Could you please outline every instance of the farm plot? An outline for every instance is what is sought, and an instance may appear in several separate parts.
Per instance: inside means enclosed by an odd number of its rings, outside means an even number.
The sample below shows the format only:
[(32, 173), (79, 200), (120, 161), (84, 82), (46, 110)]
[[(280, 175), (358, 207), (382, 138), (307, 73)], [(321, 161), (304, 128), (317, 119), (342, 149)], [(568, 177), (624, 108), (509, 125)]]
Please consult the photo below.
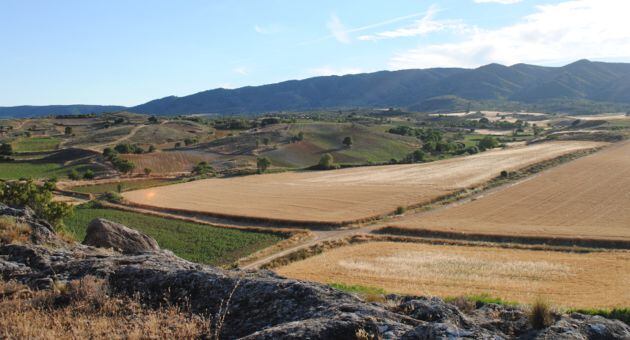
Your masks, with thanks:
[(592, 239), (630, 240), (630, 142), (626, 142), (609, 147), (597, 153), (560, 166), (528, 180), (473, 201), (461, 205), (402, 218), (389, 225), (411, 229), (425, 229), (442, 231), (502, 235), (564, 237)]
[(599, 252), (582, 254), (562, 252), (507, 249), (487, 247), (453, 246), (389, 242), (374, 242), (334, 249), (313, 257), (276, 269), (278, 274), (292, 278), (327, 283), (338, 283), (382, 288), (386, 291), (404, 294), (450, 297), (486, 294), (521, 303), (530, 303), (539, 297), (549, 300), (552, 304), (565, 307), (596, 308), (627, 307), (630, 303), (630, 292), (627, 288), (630, 281), (630, 252)]
[(422, 164), (364, 167), (330, 171), (285, 173), (222, 179), (211, 179), (124, 193), (125, 198), (133, 203), (165, 208), (193, 211), (224, 215), (275, 220), (329, 223), (344, 223), (371, 218), (392, 212), (398, 207), (427, 203), (439, 197), (461, 189), (479, 185), (499, 175), (502, 170), (513, 170), (574, 151), (604, 145), (596, 142), (553, 142), (523, 147), (489, 151), (475, 155)]

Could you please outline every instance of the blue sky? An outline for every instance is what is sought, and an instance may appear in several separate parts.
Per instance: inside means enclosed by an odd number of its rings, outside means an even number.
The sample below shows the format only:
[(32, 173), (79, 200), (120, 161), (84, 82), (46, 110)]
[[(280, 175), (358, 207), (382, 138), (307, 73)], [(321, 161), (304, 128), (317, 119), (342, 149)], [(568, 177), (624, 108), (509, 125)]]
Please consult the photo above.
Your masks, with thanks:
[(604, 0), (545, 1), (541, 0), (452, 0), (442, 1), (402, 0), (375, 1), (217, 0), (212, 1), (110, 0), (106, 1), (64, 0), (1, 0), (0, 8), (0, 106), (62, 104), (109, 104), (134, 105), (169, 95), (185, 95), (217, 87), (233, 88), (322, 75), (368, 72), (380, 70), (447, 66), (474, 67), (493, 62), (508, 64), (523, 62), (547, 65), (561, 65), (582, 58), (610, 61), (630, 61), (630, 31), (627, 25), (630, 1)]

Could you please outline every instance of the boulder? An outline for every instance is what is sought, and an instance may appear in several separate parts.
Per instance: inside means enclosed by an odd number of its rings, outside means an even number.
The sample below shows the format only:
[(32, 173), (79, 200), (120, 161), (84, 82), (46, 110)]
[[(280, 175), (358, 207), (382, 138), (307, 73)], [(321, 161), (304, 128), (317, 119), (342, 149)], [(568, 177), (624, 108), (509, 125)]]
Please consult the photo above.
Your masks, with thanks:
[(148, 252), (154, 252), (160, 249), (156, 241), (152, 238), (144, 234), (120, 224), (102, 218), (98, 218), (91, 221), (88, 227), (83, 244), (95, 247), (104, 248), (111, 248), (125, 254), (138, 254)]

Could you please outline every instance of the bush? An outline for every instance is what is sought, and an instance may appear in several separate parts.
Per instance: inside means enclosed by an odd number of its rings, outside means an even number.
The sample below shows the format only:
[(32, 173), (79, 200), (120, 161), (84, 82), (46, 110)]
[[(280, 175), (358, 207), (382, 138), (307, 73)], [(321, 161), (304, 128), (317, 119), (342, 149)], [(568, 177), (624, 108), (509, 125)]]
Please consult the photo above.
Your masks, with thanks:
[(333, 157), (330, 153), (326, 153), (321, 156), (319, 163), (318, 162), (317, 168), (324, 170), (327, 170), (332, 169), (337, 167), (334, 163), (334, 159)]
[(202, 175), (215, 172), (214, 171), (214, 168), (204, 161), (203, 161), (199, 163), (193, 168), (193, 173), (198, 175)]
[(268, 168), (271, 164), (271, 162), (268, 157), (257, 158), (257, 168), (259, 173), (264, 173)]
[(83, 174), (83, 179), (89, 180), (94, 179), (95, 176), (93, 170), (89, 169)]
[(501, 178), (505, 178), (509, 177), (509, 172), (505, 170), (503, 170), (502, 172), (501, 170), (500, 176)]
[(550, 326), (553, 322), (553, 314), (549, 305), (547, 302), (541, 299), (537, 299), (531, 307), (529, 315), (529, 320), (531, 325), (536, 329), (542, 329)]
[(55, 182), (50, 180), (46, 181), (43, 185), (37, 185), (31, 180), (25, 181), (16, 181), (4, 182), (0, 187), (0, 202), (15, 207), (23, 207), (27, 206), (31, 208), (39, 218), (46, 220), (56, 227), (61, 226), (62, 219), (72, 214), (72, 206), (62, 202), (54, 202), (52, 192), (55, 187)]
[(123, 199), (123, 198), (119, 193), (113, 192), (107, 192), (103, 194), (102, 199), (109, 202), (116, 203), (121, 203)]
[(500, 144), (499, 143), (494, 137), (490, 136), (485, 136), (484, 138), (479, 141), (478, 146), (479, 148), (484, 150), (487, 149), (491, 149), (496, 147)]
[(0, 146), (0, 155), (9, 156), (13, 154), (13, 149), (11, 144), (7, 143), (2, 143)]
[(77, 170), (73, 169), (68, 173), (68, 178), (72, 180), (80, 180), (81, 178), (81, 177)]
[(405, 213), (406, 212), (406, 208), (403, 206), (399, 206), (398, 208), (397, 206), (396, 212), (395, 210), (396, 215), (401, 215)]

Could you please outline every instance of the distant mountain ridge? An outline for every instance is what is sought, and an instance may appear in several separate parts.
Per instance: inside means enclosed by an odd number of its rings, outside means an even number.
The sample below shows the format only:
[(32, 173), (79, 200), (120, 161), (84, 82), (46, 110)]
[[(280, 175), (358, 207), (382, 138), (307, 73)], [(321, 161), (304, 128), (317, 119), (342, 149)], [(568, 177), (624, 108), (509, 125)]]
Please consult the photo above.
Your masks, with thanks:
[[(220, 114), (253, 114), (283, 111), (302, 111), (318, 109), (397, 107), (420, 111), (437, 111), (460, 110), (470, 106), (474, 109), (500, 108), (509, 109), (537, 109), (551, 111), (583, 112), (630, 109), (630, 63), (610, 63), (581, 60), (562, 67), (548, 67), (525, 64), (507, 66), (492, 64), (473, 69), (449, 68), (416, 69), (336, 76), (317, 77), (301, 80), (292, 80), (260, 86), (250, 86), (234, 89), (215, 89), (181, 97), (169, 96), (126, 109), (132, 112), (160, 115), (215, 113)], [(87, 108), (79, 108), (75, 105), (66, 108), (48, 107), (57, 110), (78, 110), (84, 113)], [(8, 112), (23, 111), (27, 109), (0, 108), (0, 117)], [(48, 112), (52, 114), (54, 110), (37, 107), (37, 112)], [(111, 111), (111, 107), (103, 107), (102, 111)]]
[(124, 110), (126, 108), (122, 106), (85, 105), (49, 105), (47, 106), (24, 106), (4, 107), (0, 107), (0, 118), (4, 117), (9, 118), (38, 117), (38, 116), (59, 115), (97, 114), (107, 112), (112, 112)]
[(385, 71), (354, 75), (318, 77), (301, 80), (293, 80), (274, 84), (234, 89), (215, 89), (181, 97), (168, 97), (156, 100), (131, 108), (131, 112), (157, 114), (182, 114), (203, 113), (240, 114), (282, 111), (361, 107), (402, 107), (414, 110), (436, 111), (460, 108), (467, 102), (473, 101), (480, 105), (507, 103), (513, 106), (520, 103), (526, 106), (538, 105), (542, 108), (585, 105), (593, 103), (611, 103), (623, 107), (630, 107), (630, 63), (609, 63), (581, 60), (562, 67), (547, 67), (524, 64), (517, 64), (509, 67), (498, 64), (490, 64), (474, 69), (452, 68), (437, 68), (417, 70)]

